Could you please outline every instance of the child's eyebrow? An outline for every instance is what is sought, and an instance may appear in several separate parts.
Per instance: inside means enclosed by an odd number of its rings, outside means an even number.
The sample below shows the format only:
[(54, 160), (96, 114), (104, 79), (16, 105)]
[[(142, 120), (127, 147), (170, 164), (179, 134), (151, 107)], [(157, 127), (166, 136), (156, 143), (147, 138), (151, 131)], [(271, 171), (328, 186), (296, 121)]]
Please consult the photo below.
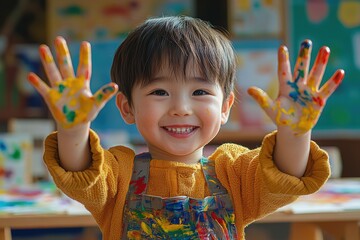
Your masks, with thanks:
[(154, 83), (158, 82), (165, 81), (165, 79), (169, 78), (166, 76), (154, 76), (156, 77), (151, 77), (149, 83)]
[[(194, 81), (198, 83), (205, 84), (213, 84), (214, 82), (204, 77), (199, 75), (194, 75), (196, 76), (189, 76), (185, 77), (185, 82), (190, 81)], [(169, 79), (175, 78), (173, 77), (175, 76), (161, 75), (157, 75), (159, 76), (152, 77), (148, 83), (144, 85), (165, 82)]]
[(196, 80), (200, 82), (209, 82), (207, 79), (201, 76), (197, 76), (189, 78), (192, 79)]
[(194, 80), (200, 83), (205, 84), (214, 84), (215, 82), (216, 81), (212, 81), (204, 77), (200, 76), (194, 76), (196, 77), (192, 77), (188, 79)]
[(166, 82), (167, 77), (165, 76), (154, 76), (156, 77), (152, 77), (145, 81), (141, 82), (140, 86), (143, 87), (149, 86), (150, 85), (159, 83), (164, 82)]

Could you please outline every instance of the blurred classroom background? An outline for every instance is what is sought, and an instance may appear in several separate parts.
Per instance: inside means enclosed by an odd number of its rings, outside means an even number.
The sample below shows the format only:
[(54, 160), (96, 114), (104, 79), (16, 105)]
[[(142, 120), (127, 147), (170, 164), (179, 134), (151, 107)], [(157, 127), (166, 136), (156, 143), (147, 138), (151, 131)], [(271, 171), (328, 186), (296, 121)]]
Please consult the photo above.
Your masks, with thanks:
[[(46, 80), (38, 54), (38, 44), (46, 43), (51, 47), (56, 36), (61, 35), (68, 40), (74, 66), (76, 68), (79, 46), (82, 40), (90, 41), (92, 45), (93, 75), (91, 85), (93, 91), (110, 81), (110, 70), (113, 54), (128, 32), (149, 17), (172, 15), (187, 15), (197, 17), (210, 22), (216, 27), (228, 33), (228, 37), (232, 40), (237, 54), (238, 67), (237, 78), (237, 99), (229, 121), (207, 149), (208, 152), (215, 146), (223, 142), (235, 142), (251, 148), (259, 146), (264, 135), (275, 128), (258, 106), (246, 93), (246, 89), (253, 85), (261, 87), (273, 97), (277, 95), (277, 49), (282, 43), (288, 46), (293, 68), (301, 41), (308, 38), (313, 41), (312, 63), (320, 46), (326, 45), (330, 47), (331, 54), (324, 78), (326, 81), (339, 67), (346, 71), (345, 80), (329, 101), (313, 133), (313, 139), (328, 150), (334, 177), (360, 177), (360, 0), (222, 0), (98, 0), (5, 0), (0, 2), (0, 191), (3, 195), (9, 189), (20, 186), (23, 192), (27, 185), (40, 183), (52, 189), (51, 180), (42, 163), (42, 143), (47, 134), (55, 129), (50, 113), (40, 96), (27, 82), (26, 75), (31, 71), (36, 72)], [(143, 142), (135, 127), (124, 124), (113, 100), (106, 105), (91, 126), (102, 136), (102, 144), (106, 147), (119, 144), (131, 145), (140, 151), (144, 149)], [(35, 231), (36, 237), (31, 237), (27, 231), (18, 230), (13, 232), (13, 239), (49, 239), (49, 235), (62, 236), (58, 239), (90, 239), (89, 234), (96, 240), (100, 236), (96, 229), (82, 229), (51, 229)], [(248, 239), (280, 240), (285, 239), (288, 234), (288, 224), (272, 224), (270, 229), (257, 224), (248, 229)], [(0, 194), (0, 205), (3, 204)]]

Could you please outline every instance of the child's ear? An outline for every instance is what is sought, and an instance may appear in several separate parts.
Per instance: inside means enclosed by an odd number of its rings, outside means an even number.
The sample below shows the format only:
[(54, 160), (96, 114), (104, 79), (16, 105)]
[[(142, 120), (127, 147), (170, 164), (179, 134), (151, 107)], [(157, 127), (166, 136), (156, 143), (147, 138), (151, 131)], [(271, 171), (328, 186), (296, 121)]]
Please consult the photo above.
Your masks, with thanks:
[(134, 117), (132, 109), (126, 96), (121, 92), (119, 92), (116, 96), (116, 104), (120, 112), (122, 117), (127, 124), (134, 124), (135, 122), (135, 117)]
[(230, 116), (230, 111), (235, 99), (235, 96), (233, 92), (231, 92), (228, 97), (224, 102), (222, 108), (221, 120), (221, 124), (225, 124), (228, 120), (229, 114)]

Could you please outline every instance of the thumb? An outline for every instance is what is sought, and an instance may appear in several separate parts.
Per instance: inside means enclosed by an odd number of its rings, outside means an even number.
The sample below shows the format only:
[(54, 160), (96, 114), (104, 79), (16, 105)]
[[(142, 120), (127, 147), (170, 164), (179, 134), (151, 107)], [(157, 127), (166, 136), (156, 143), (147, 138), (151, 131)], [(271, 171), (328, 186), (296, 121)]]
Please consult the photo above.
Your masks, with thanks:
[(29, 82), (37, 91), (44, 99), (45, 101), (47, 96), (47, 95), (49, 91), (49, 87), (34, 73), (30, 72), (27, 77), (27, 78)]
[(270, 98), (266, 92), (259, 88), (255, 87), (249, 87), (247, 91), (250, 96), (255, 100), (264, 111), (271, 120), (275, 123), (274, 108), (274, 101)]
[(267, 109), (271, 106), (273, 101), (272, 100), (268, 95), (268, 94), (261, 89), (257, 87), (251, 87), (247, 90), (248, 93), (260, 106), (262, 108), (266, 111), (266, 109)]
[(95, 102), (98, 106), (102, 107), (108, 100), (116, 94), (118, 89), (118, 85), (114, 83), (110, 83), (101, 87), (94, 95)]

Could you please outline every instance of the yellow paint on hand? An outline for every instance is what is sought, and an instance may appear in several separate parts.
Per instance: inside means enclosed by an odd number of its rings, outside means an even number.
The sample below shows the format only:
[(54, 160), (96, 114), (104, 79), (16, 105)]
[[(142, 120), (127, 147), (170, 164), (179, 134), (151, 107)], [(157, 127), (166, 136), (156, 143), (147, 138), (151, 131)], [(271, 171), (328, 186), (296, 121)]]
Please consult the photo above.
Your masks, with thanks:
[(56, 40), (56, 43), (58, 44), (55, 44), (56, 50), (58, 54), (58, 56), (62, 58), (65, 57), (69, 56), (69, 54), (70, 54), (68, 49), (65, 44), (61, 41), (60, 40)]
[(70, 96), (74, 95), (82, 89), (84, 85), (84, 78), (67, 78), (69, 79), (65, 79), (62, 83), (65, 87), (69, 89), (69, 91), (68, 95)]
[(309, 131), (312, 127), (313, 128), (316, 123), (318, 117), (320, 113), (320, 111), (318, 110), (316, 110), (312, 107), (308, 107), (310, 108), (303, 108), (301, 117), (302, 116), (297, 126), (296, 125), (297, 131), (297, 132), (302, 133)]
[(264, 92), (256, 90), (257, 89), (251, 88), (249, 90), (248, 88), (248, 93), (255, 99), (262, 108), (266, 108), (270, 106), (269, 101), (268, 101), (266, 96)]
[(312, 92), (316, 92), (317, 91), (315, 81), (316, 83), (316, 79), (313, 77), (309, 77), (308, 80), (308, 84), (307, 84), (311, 89)]
[(77, 99), (73, 98), (69, 101), (69, 105), (67, 106), (74, 108), (76, 107), (74, 106), (76, 106), (78, 102)]
[(43, 56), (43, 60), (47, 63), (53, 63), (54, 61), (53, 56), (44, 51)]
[(79, 62), (79, 65), (89, 65), (89, 48), (83, 48), (79, 49), (81, 50)]
[(57, 89), (50, 89), (48, 93), (49, 100), (53, 103), (56, 103), (60, 101), (58, 100), (60, 100), (62, 96)]

